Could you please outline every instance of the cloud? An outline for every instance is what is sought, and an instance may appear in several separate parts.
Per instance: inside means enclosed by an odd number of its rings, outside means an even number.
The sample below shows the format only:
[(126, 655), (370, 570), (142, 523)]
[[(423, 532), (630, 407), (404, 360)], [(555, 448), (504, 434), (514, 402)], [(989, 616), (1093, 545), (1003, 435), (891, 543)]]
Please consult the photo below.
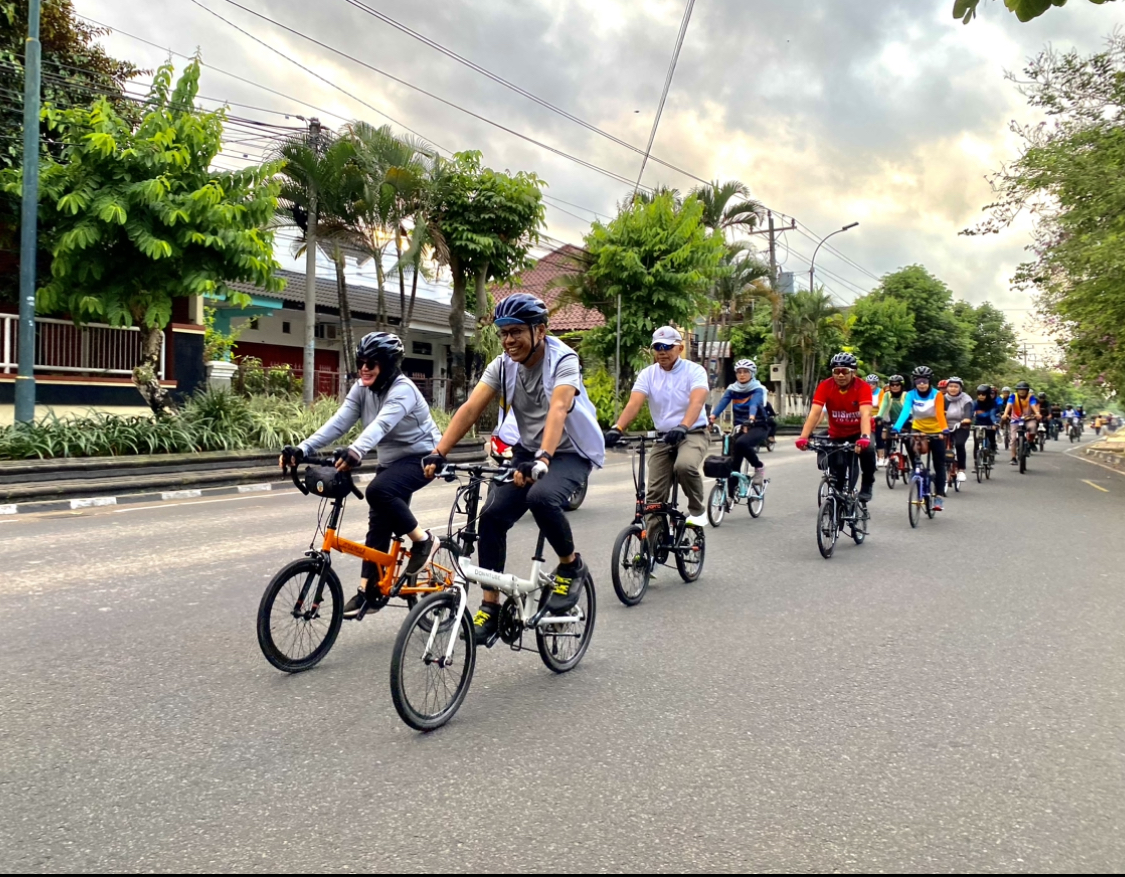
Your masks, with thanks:
[[(1020, 229), (991, 239), (959, 237), (990, 197), (984, 177), (1016, 149), (1006, 125), (1028, 114), (1018, 93), (1002, 79), (1048, 42), (1092, 52), (1122, 16), (1113, 8), (1080, 2), (1021, 26), (999, 3), (986, 4), (976, 22), (966, 27), (952, 19), (949, 0), (875, 4), (867, 0), (834, 0), (830, 3), (697, 3), (654, 152), (706, 179), (742, 179), (766, 203), (823, 234), (857, 218), (862, 225), (832, 243), (876, 276), (910, 263), (923, 263), (964, 297), (1017, 309), (1029, 305), (1006, 285), (1028, 239)], [(683, 9), (682, 0), (460, 0), (422, 0), (392, 5), (369, 1), (397, 19), (547, 100), (636, 145), (646, 143)], [(459, 65), (340, 0), (239, 0), (244, 4), (480, 114), (631, 179), (641, 167), (639, 156), (581, 128)], [(371, 105), (450, 149), (480, 148), (493, 167), (534, 170), (550, 183), (549, 195), (608, 214), (630, 189), (288, 35), (220, 0), (200, 0)], [(354, 117), (383, 122), (373, 111), (262, 48), (190, 3), (138, 4), (129, 0), (80, 0), (79, 11), (184, 52), (200, 48), (206, 61), (318, 107), (332, 126)], [(242, 103), (308, 115), (314, 110), (207, 70), (202, 92)], [(823, 276), (846, 299), (875, 281), (824, 250), (817, 264), (843, 279)], [(566, 240), (579, 240), (587, 225), (562, 211), (593, 217), (573, 206), (549, 206), (550, 234)], [(164, 54), (116, 35), (107, 40), (114, 52), (154, 66)], [(650, 162), (644, 181), (689, 189), (694, 180)], [(816, 244), (788, 235), (794, 268)], [(237, 109), (237, 114), (298, 126), (299, 121)]]

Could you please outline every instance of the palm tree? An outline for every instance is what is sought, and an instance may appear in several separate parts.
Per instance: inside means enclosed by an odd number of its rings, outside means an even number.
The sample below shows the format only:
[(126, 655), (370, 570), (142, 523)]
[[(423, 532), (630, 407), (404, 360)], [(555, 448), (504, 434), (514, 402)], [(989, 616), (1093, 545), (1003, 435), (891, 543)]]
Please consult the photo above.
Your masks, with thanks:
[(738, 180), (724, 182), (714, 181), (709, 185), (696, 187), (690, 191), (704, 206), (703, 223), (712, 230), (725, 234), (729, 230), (752, 230), (759, 224), (765, 212), (763, 205), (752, 198), (749, 188)]
[(304, 135), (286, 140), (276, 149), (276, 157), (285, 161), (275, 227), (293, 227), (300, 231), (302, 241), (294, 247), (294, 256), (304, 253), (307, 239), (311, 194), (315, 189), (317, 202), (316, 231), (317, 248), (335, 265), (345, 368), (349, 383), (356, 372), (354, 331), (345, 274), (347, 256), (356, 254), (360, 241), (356, 233), (356, 204), (362, 188), (352, 144), (323, 130), (314, 144)]
[(820, 366), (831, 350), (842, 342), (844, 330), (844, 317), (839, 308), (833, 304), (831, 296), (822, 290), (812, 291), (801, 290), (786, 298), (783, 310), (784, 334), (786, 351), (789, 361), (801, 363), (801, 386), (802, 394), (807, 404), (811, 399)]

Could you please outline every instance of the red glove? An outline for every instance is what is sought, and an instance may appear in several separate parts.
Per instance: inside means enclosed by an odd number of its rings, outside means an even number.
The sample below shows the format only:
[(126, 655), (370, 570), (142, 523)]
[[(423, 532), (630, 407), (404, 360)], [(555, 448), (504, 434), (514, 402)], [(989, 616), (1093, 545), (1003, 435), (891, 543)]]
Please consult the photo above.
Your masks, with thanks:
[(802, 451), (806, 451), (810, 441), (806, 438), (798, 438), (795, 443), (798, 450)]
[(870, 447), (871, 443), (870, 439), (866, 437), (862, 437), (856, 441), (856, 448), (861, 451), (866, 451)]

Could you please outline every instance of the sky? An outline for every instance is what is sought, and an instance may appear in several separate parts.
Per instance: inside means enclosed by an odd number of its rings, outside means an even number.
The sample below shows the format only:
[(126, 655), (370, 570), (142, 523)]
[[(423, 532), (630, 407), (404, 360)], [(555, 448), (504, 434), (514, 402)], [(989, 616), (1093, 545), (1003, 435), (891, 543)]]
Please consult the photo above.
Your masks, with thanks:
[[(833, 239), (817, 258), (817, 279), (843, 304), (876, 286), (878, 277), (908, 264), (923, 264), (965, 300), (1002, 307), (1025, 340), (1041, 343), (1043, 336), (1029, 320), (1032, 301), (1008, 284), (1029, 240), (1026, 226), (985, 238), (958, 235), (979, 220), (991, 194), (985, 176), (1018, 151), (1009, 123), (1037, 121), (1004, 71), (1016, 72), (1049, 42), (1058, 50), (1098, 51), (1106, 35), (1125, 22), (1125, 3), (1100, 6), (1078, 0), (1024, 25), (993, 0), (968, 27), (951, 18), (952, 0), (800, 0), (697, 0), (654, 144), (653, 155), (703, 180), (742, 180), (762, 203), (801, 228), (782, 237), (778, 258), (807, 286), (808, 261), (820, 237), (855, 221), (861, 225)], [(232, 117), (300, 127), (299, 114), (336, 128), (355, 118), (407, 128), (445, 150), (479, 149), (492, 168), (533, 171), (549, 183), (547, 217), (550, 240), (579, 243), (595, 216), (609, 217), (633, 187), (457, 110), (457, 106), (627, 180), (636, 180), (642, 156), (485, 78), (362, 10), (364, 4), (567, 112), (642, 150), (647, 143), (684, 11), (681, 0), (418, 0), (74, 0), (78, 13), (116, 29), (102, 41), (113, 54), (152, 68), (174, 53), (202, 52), (205, 106), (230, 101)], [(258, 159), (268, 144), (244, 124), (231, 130), (221, 163), (233, 167)], [(449, 102), (452, 107), (263, 20), (238, 7), (253, 10)], [(650, 160), (642, 183), (689, 190), (698, 180)]]

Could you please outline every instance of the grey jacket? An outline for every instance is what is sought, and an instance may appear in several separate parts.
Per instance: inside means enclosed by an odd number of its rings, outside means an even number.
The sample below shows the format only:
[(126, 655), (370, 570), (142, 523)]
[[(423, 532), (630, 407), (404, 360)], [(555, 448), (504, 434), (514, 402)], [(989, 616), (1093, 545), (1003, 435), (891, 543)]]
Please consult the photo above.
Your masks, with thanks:
[(323, 427), (299, 445), (306, 454), (326, 447), (344, 435), (359, 421), (365, 429), (350, 447), (363, 457), (377, 446), (379, 463), (385, 465), (403, 457), (430, 454), (442, 436), (431, 417), (429, 407), (421, 393), (411, 380), (400, 374), (381, 397), (358, 382), (353, 386), (339, 410)]
[(961, 427), (963, 420), (967, 419), (972, 420), (974, 415), (975, 403), (974, 397), (963, 391), (958, 397), (952, 397), (946, 393), (945, 398), (945, 414), (949, 428), (955, 430)]

